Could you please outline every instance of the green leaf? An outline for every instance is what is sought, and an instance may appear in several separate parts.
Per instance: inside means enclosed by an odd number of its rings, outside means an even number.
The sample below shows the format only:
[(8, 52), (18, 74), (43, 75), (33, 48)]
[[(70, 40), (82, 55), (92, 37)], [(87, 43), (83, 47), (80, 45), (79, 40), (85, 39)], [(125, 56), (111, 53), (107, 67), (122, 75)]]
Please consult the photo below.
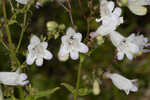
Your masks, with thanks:
[(89, 89), (85, 88), (81, 88), (80, 90), (79, 88), (79, 96), (85, 96), (91, 93), (92, 91)]
[[(90, 89), (84, 88), (80, 88), (78, 93), (80, 97), (81, 96), (84, 96), (90, 94), (92, 91)], [(76, 91), (72, 85), (65, 83), (61, 83), (62, 87), (63, 86), (69, 91), (73, 94), (75, 94)]]
[(27, 100), (35, 100), (37, 99), (33, 96), (28, 96), (24, 99)]
[(41, 91), (39, 92), (34, 95), (35, 99), (36, 99), (47, 96), (52, 94), (61, 88), (59, 87), (57, 87), (51, 90), (43, 91)]
[(17, 23), (17, 21), (15, 20), (10, 20), (9, 25), (11, 25), (15, 23)]
[(75, 91), (73, 86), (69, 84), (65, 83), (61, 83), (62, 87), (63, 86), (69, 91), (73, 94), (74, 94), (74, 90)]

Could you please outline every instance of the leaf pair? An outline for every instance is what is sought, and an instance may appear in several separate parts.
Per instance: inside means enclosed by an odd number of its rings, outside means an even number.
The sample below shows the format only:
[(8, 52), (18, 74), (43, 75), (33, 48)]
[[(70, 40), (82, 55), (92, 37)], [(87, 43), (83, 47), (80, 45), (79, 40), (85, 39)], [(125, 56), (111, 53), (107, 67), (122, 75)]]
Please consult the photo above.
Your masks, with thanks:
[[(90, 89), (84, 88), (80, 88), (78, 92), (78, 95), (81, 96), (85, 96), (91, 93), (92, 91)], [(75, 88), (71, 85), (66, 83), (61, 83), (62, 87), (63, 86), (69, 91), (73, 94), (77, 93), (76, 92)]]

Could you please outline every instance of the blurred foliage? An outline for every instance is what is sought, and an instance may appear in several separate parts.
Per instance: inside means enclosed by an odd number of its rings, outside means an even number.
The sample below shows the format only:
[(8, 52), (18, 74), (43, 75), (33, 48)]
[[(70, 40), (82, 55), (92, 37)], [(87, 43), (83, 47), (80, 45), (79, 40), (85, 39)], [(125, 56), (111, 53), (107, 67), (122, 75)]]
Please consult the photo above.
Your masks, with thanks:
[[(29, 75), (30, 84), (24, 88), (25, 92), (26, 98), (25, 100), (34, 100), (34, 98), (40, 98), (37, 100), (73, 100), (73, 95), (69, 92), (70, 90), (73, 94), (76, 81), (77, 69), (79, 60), (75, 61), (69, 60), (66, 62), (62, 62), (58, 61), (57, 56), (58, 51), (60, 47), (61, 42), (60, 38), (65, 32), (65, 28), (71, 26), (71, 22), (67, 11), (61, 6), (56, 2), (52, 2), (48, 0), (44, 1), (41, 1), (43, 6), (37, 9), (32, 5), (27, 12), (28, 19), (26, 24), (29, 25), (25, 31), (19, 52), (18, 52), (17, 56), (22, 63), (26, 60), (25, 55), (27, 51), (27, 46), (29, 42), (31, 34), (35, 34), (38, 36), (49, 37), (49, 44), (48, 49), (56, 56), (50, 61), (44, 61), (44, 65), (41, 67), (36, 67), (34, 64), (30, 66), (25, 66), (24, 71)], [(115, 47), (108, 40), (108, 38), (104, 38), (105, 42), (94, 49), (90, 56), (86, 56), (83, 66), (81, 76), (81, 82), (80, 86), (82, 90), (79, 94), (81, 97), (77, 100), (149, 100), (150, 98), (150, 54), (146, 53), (136, 57), (133, 61), (129, 61), (127, 58), (122, 61), (117, 61)], [(71, 0), (72, 12), (73, 20), (78, 32), (83, 33), (83, 39), (85, 39), (88, 33), (96, 30), (99, 24), (100, 23), (96, 23), (95, 18), (99, 18), (99, 5), (98, 0), (93, 0), (92, 6), (90, 0), (82, 0), (82, 11), (80, 8), (78, 0)], [(150, 7), (148, 7), (149, 11), (146, 16), (137, 16), (131, 13), (126, 7), (122, 8), (125, 23), (121, 25), (117, 30), (126, 36), (130, 35), (132, 32), (144, 34), (146, 36), (150, 39)], [(102, 75), (104, 71), (116, 72), (121, 74), (131, 79), (137, 78), (138, 80), (139, 91), (138, 92), (127, 95), (124, 92), (119, 90), (113, 85), (111, 81), (103, 78)], [(19, 6), (16, 12), (11, 12), (11, 7), (9, 6), (9, 2), (7, 2), (7, 13), (11, 19), (15, 19), (10, 21), (9, 26), (11, 30), (14, 47), (16, 47), (21, 33), (21, 29), (23, 21), (24, 15), (24, 11), (21, 9), (28, 9), (28, 6), (19, 5), (14, 0), (12, 0), (14, 7)], [(9, 51), (0, 43), (0, 65), (1, 63), (0, 71), (8, 71), (12, 70), (10, 66)], [(95, 95), (91, 92), (93, 85), (94, 79), (98, 79), (100, 83), (100, 95)], [(52, 21), (57, 22), (57, 31), (53, 32), (47, 30), (47, 22)], [(9, 90), (10, 94), (9, 96), (4, 93), (6, 98), (11, 96), (11, 99), (5, 99), (8, 100), (16, 100), (15, 98), (18, 98), (18, 91), (14, 90), (16, 94), (15, 93), (15, 97), (12, 96), (12, 89), (8, 90), (7, 92), (5, 88), (3, 90), (8, 93)], [(1, 2), (0, 0), (0, 30), (5, 31), (1, 26), (4, 23), (2, 13)], [(93, 45), (91, 41), (85, 41), (89, 46), (91, 50), (93, 49), (96, 44)], [(7, 45), (8, 43), (6, 35), (2, 37)], [(61, 31), (59, 25), (65, 25)], [(67, 7), (67, 2), (63, 4)], [(81, 14), (84, 10), (85, 15)], [(89, 24), (89, 30), (86, 29)], [(15, 89), (17, 87), (10, 87)], [(53, 35), (55, 39), (51, 37)], [(32, 96), (27, 96), (29, 94)], [(86, 19), (83, 17), (86, 16)], [(31, 93), (28, 93), (29, 90)], [(56, 91), (55, 93), (52, 92)], [(53, 93), (52, 95), (49, 94)]]

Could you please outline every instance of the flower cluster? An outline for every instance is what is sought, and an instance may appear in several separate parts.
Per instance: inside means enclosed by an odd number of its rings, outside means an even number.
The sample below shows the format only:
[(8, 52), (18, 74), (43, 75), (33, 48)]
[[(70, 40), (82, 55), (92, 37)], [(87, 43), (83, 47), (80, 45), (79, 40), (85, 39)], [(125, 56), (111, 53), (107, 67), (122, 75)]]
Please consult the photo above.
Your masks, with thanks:
[[(142, 35), (135, 35), (135, 33), (132, 33), (130, 36), (126, 37), (121, 34), (117, 31), (116, 30), (119, 25), (123, 23), (123, 17), (119, 17), (121, 16), (121, 8), (117, 7), (115, 8), (114, 2), (105, 0), (100, 0), (100, 10), (101, 18), (95, 20), (98, 22), (102, 22), (102, 23), (94, 33), (93, 31), (90, 35), (92, 38), (97, 36), (99, 35), (104, 36), (108, 36), (113, 45), (117, 48), (117, 59), (119, 60), (123, 60), (124, 56), (126, 55), (129, 60), (131, 60), (135, 57), (133, 56), (136, 55), (140, 52), (149, 52), (150, 50), (144, 48), (148, 46), (149, 46), (148, 39)], [(136, 85), (133, 84), (137, 81), (135, 80), (130, 80), (118, 74), (114, 73), (106, 73), (105, 75), (106, 77), (111, 79), (113, 83), (118, 89), (123, 90), (125, 91), (127, 95), (128, 95), (130, 91), (135, 92), (139, 89), (138, 88)], [(150, 1), (146, 0), (142, 1), (143, 0), (128, 0), (128, 6), (131, 11), (135, 14), (138, 15), (142, 15), (146, 14), (146, 8), (141, 5), (149, 5)], [(144, 10), (145, 8), (145, 12)]]
[[(101, 22), (101, 24), (97, 29), (96, 31), (91, 34), (90, 34), (92, 38), (100, 35), (101, 36), (108, 36), (113, 45), (116, 47), (117, 51), (117, 55), (116, 55), (118, 60), (123, 60), (125, 56), (131, 61), (134, 57), (136, 55), (140, 52), (149, 52), (150, 50), (144, 48), (150, 45), (148, 43), (148, 38), (147, 38), (142, 35), (137, 35), (133, 33), (130, 36), (126, 37), (124, 36), (116, 30), (118, 26), (124, 23), (123, 17), (121, 16), (122, 12), (121, 8), (117, 7), (115, 7), (115, 3), (113, 1), (101, 0), (100, 1), (100, 10), (101, 18), (95, 20), (98, 22)], [(87, 53), (89, 50), (88, 46), (84, 43), (82, 41), (82, 34), (77, 32), (71, 27), (69, 27), (66, 32), (66, 34), (61, 37), (61, 43), (60, 48), (58, 54), (58, 59), (61, 61), (66, 61), (70, 58), (69, 57), (73, 60), (77, 60), (79, 57), (79, 53)], [(44, 41), (42, 41), (35, 35), (33, 35), (30, 40), (30, 42), (28, 46), (28, 52), (26, 58), (26, 64), (31, 65), (35, 62), (37, 66), (42, 66), (43, 64), (43, 59), (50, 60), (53, 58), (53, 54), (47, 49), (48, 47), (48, 42)], [(124, 90), (127, 95), (128, 95), (130, 91), (135, 92), (139, 89), (138, 88), (135, 84), (136, 80), (130, 80), (118, 74), (114, 73), (106, 73), (105, 76), (110, 79), (111, 79), (113, 83), (118, 89), (123, 90)], [(0, 72), (0, 83), (4, 84), (5, 85), (9, 85), (14, 86), (19, 85), (23, 86), (29, 83), (27, 79), (27, 75), (24, 73), (19, 74), (19, 70), (15, 71), (17, 72)], [(132, 12), (137, 15), (145, 15), (147, 12), (147, 8), (143, 7), (146, 5), (150, 5), (150, 1), (148, 0), (128, 0), (127, 6), (131, 11)], [(99, 94), (100, 90), (98, 89), (99, 85), (97, 80), (94, 80), (93, 90), (96, 95)], [(47, 27), (49, 27), (50, 32), (58, 26), (56, 23), (52, 22), (47, 24)], [(25, 5), (31, 0), (16, 0), (17, 2), (21, 4)], [(56, 0), (59, 2), (65, 2), (65, 0)], [(40, 5), (41, 4), (37, 2), (37, 9)]]
[[(93, 37), (98, 35), (105, 36), (109, 36), (110, 39), (112, 43), (117, 49), (117, 59), (119, 60), (123, 60), (124, 56), (125, 55), (126, 55), (128, 59), (132, 60), (134, 56), (140, 52), (145, 52), (150, 50), (144, 49), (148, 44), (148, 39), (142, 35), (137, 35), (137, 37), (134, 33), (129, 36), (130, 37), (125, 37), (118, 32), (117, 33), (116, 29), (119, 25), (123, 23), (123, 17), (120, 17), (122, 10), (121, 12), (121, 8), (118, 7), (114, 8), (114, 2), (105, 0), (101, 0), (100, 3), (100, 9), (101, 17), (100, 19), (96, 19), (96, 21), (102, 21), (102, 25), (99, 26), (96, 32), (91, 34)], [(140, 3), (139, 1), (138, 5)], [(147, 4), (146, 1), (145, 4)], [(130, 3), (130, 0), (129, 1)]]

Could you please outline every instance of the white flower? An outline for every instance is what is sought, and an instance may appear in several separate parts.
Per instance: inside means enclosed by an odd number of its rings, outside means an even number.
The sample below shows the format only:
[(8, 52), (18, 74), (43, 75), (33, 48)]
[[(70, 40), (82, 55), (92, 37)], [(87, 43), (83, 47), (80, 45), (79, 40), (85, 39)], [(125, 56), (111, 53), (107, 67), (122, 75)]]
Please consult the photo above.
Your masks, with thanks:
[(14, 86), (21, 85), (22, 86), (28, 84), (29, 82), (27, 79), (27, 75), (24, 73), (19, 73), (19, 69), (15, 72), (0, 72), (0, 83), (4, 84), (5, 85), (10, 85)]
[(128, 7), (132, 13), (134, 13), (136, 15), (141, 15), (139, 16), (146, 15), (147, 11), (147, 8), (143, 6), (146, 5), (150, 5), (150, 0), (128, 0)]
[(81, 42), (82, 38), (82, 37), (81, 33), (76, 33), (75, 30), (70, 27), (67, 29), (66, 35), (62, 36), (61, 40), (62, 42), (58, 55), (58, 56), (61, 61), (66, 61), (69, 57), (69, 53), (71, 57), (74, 61), (75, 60), (79, 58), (79, 52), (83, 53), (87, 53), (88, 52), (88, 48), (85, 44)]
[(134, 82), (136, 82), (136, 80), (132, 80), (128, 79), (123, 76), (120, 75), (116, 73), (106, 73), (106, 75), (105, 73), (106, 77), (111, 79), (113, 83), (118, 89), (123, 90), (124, 90), (127, 95), (128, 95), (130, 91), (134, 92), (138, 91), (138, 88), (135, 84), (134, 86)]
[(36, 8), (38, 9), (43, 6), (43, 4), (39, 2), (36, 2), (35, 7)]
[(148, 42), (148, 38), (147, 38), (142, 35), (137, 35), (137, 37), (134, 33), (132, 34), (128, 37), (128, 40), (137, 45), (138, 45), (140, 51), (143, 52), (150, 52), (148, 51), (150, 50), (146, 49), (143, 48), (149, 46)]
[(122, 22), (123, 24), (123, 17), (120, 17), (122, 10), (121, 12), (121, 8), (117, 7), (115, 8), (114, 2), (105, 0), (101, 0), (100, 7), (101, 7), (100, 10), (101, 18), (96, 20), (98, 21), (102, 21), (102, 25), (100, 26), (99, 27), (96, 32), (96, 33), (101, 35), (104, 36), (115, 30), (116, 30), (117, 26), (119, 26)]
[(28, 52), (26, 62), (28, 65), (32, 65), (36, 59), (36, 64), (37, 66), (41, 66), (43, 63), (43, 59), (49, 60), (52, 59), (53, 56), (50, 51), (47, 50), (48, 44), (47, 42), (40, 42), (40, 40), (37, 36), (33, 35), (31, 38), (30, 43), (28, 46), (28, 50), (29, 54)]
[(117, 54), (117, 58), (118, 60), (122, 60), (124, 57), (124, 55), (126, 55), (128, 59), (132, 60), (133, 59), (133, 55), (138, 53), (139, 51), (139, 46), (136, 44), (132, 42), (131, 43), (130, 37), (126, 38), (122, 36), (122, 35), (115, 31), (113, 31), (113, 33), (112, 31), (110, 35), (109, 35), (111, 40), (113, 44), (117, 49), (118, 53)]
[(15, 0), (19, 3), (25, 5), (27, 4), (28, 0)]

